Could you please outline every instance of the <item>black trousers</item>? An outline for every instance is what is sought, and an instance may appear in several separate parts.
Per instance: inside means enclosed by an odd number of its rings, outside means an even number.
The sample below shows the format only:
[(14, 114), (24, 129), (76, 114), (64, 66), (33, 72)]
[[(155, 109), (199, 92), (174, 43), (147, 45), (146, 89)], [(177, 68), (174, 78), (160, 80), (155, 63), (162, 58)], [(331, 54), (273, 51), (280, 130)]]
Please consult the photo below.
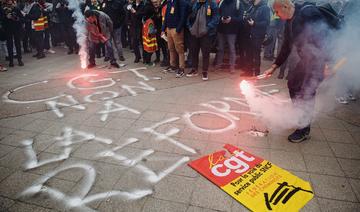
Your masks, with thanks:
[(72, 24), (63, 24), (63, 32), (65, 44), (68, 46), (69, 50), (74, 50), (79, 48), (79, 47), (76, 41), (76, 36), (75, 31), (72, 26)]
[(139, 27), (134, 26), (134, 29), (131, 29), (131, 33), (132, 47), (134, 51), (135, 57), (136, 58), (140, 59), (141, 57), (140, 51), (140, 47), (142, 40), (142, 29)]
[(323, 79), (323, 72), (325, 65), (325, 59), (316, 55), (306, 54), (300, 60), (293, 69), (294, 70), (289, 70), (288, 81), (289, 94), (294, 106), (298, 108), (303, 113), (303, 117), (301, 119), (301, 126), (303, 126), (300, 130), (306, 133), (310, 133), (310, 125), (313, 112), (314, 113), (316, 92)]
[(250, 51), (250, 55), (251, 68), (250, 73), (253, 74), (258, 75), (260, 74), (261, 56), (261, 49), (264, 38), (256, 38), (252, 37), (251, 39), (250, 37), (250, 46), (251, 44)]
[(192, 68), (196, 70), (198, 69), (199, 57), (200, 50), (201, 50), (203, 62), (202, 66), (202, 70), (203, 72), (207, 72), (208, 71), (210, 55), (210, 52), (212, 44), (213, 38), (207, 35), (204, 36), (200, 38), (197, 38), (194, 36), (191, 37), (191, 49), (190, 49), (192, 57)]
[(157, 38), (158, 47), (159, 47), (157, 51), (156, 52), (156, 58), (159, 59), (160, 59), (160, 51), (162, 52), (163, 56), (163, 61), (169, 61), (168, 54), (168, 50), (166, 41), (163, 39), (162, 39), (160, 34), (157, 34), (156, 38)]
[(33, 38), (34, 44), (36, 48), (38, 56), (39, 55), (45, 54), (44, 53), (44, 31), (37, 31), (33, 30), (32, 36)]
[(13, 32), (9, 32), (8, 30), (7, 34), (8, 33), (6, 37), (6, 43), (9, 56), (9, 62), (12, 63), (13, 61), (14, 56), (13, 49), (13, 45), (15, 44), (16, 51), (18, 60), (21, 60), (22, 56), (21, 41), (21, 33)]
[(144, 49), (143, 54), (143, 62), (146, 63), (150, 63), (151, 62), (151, 58), (153, 53), (146, 52)]

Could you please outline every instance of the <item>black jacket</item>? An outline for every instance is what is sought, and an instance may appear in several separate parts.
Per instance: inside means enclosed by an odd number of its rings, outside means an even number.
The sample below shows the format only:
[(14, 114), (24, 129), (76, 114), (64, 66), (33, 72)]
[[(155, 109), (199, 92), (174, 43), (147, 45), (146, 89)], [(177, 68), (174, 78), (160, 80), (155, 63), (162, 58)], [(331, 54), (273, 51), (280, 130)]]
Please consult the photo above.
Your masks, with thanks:
[[(60, 23), (62, 23), (68, 25), (72, 25), (74, 22), (75, 21), (73, 17), (72, 18), (73, 11), (68, 8), (68, 2), (65, 0), (59, 0), (56, 5), (54, 5), (55, 10), (58, 14)], [(58, 7), (59, 6), (61, 7)]]
[(250, 16), (254, 21), (254, 25), (250, 27), (250, 35), (255, 38), (264, 38), (268, 27), (270, 23), (270, 8), (269, 8), (264, 0), (262, 0), (259, 4), (254, 6), (252, 12), (251, 10)]
[(113, 28), (115, 29), (119, 28), (124, 24), (125, 18), (125, 14), (124, 5), (126, 4), (125, 0), (106, 0), (108, 1), (104, 2), (104, 7), (102, 11), (106, 13), (111, 19), (113, 23)]
[[(295, 11), (294, 15), (292, 19), (287, 21), (285, 25), (284, 41), (279, 54), (274, 64), (279, 66), (283, 64), (286, 60), (291, 52), (293, 45), (297, 46), (297, 52), (300, 57), (305, 56), (304, 54), (308, 54), (303, 50), (309, 43), (320, 50), (323, 48), (323, 42), (325, 39), (326, 29), (322, 30), (315, 26), (320, 22), (326, 23), (326, 19), (322, 14), (315, 6), (310, 3), (306, 3), (302, 5), (296, 4), (295, 7)], [(309, 4), (310, 6), (305, 7)]]
[[(14, 33), (14, 32), (22, 34), (23, 30), (24, 17), (22, 14), (19, 8), (17, 7), (13, 7), (15, 8), (3, 8), (3, 12), (4, 12), (3, 16), (2, 25), (6, 33)], [(11, 16), (11, 18), (6, 17), (9, 13)]]
[[(225, 34), (237, 34), (239, 30), (241, 27), (240, 25), (242, 21), (243, 5), (240, 1), (241, 0), (223, 0), (221, 4), (219, 6), (219, 11), (220, 21), (218, 27), (218, 32)], [(227, 16), (231, 17), (231, 19), (230, 23), (226, 24), (222, 23), (221, 18), (221, 17), (225, 17)]]

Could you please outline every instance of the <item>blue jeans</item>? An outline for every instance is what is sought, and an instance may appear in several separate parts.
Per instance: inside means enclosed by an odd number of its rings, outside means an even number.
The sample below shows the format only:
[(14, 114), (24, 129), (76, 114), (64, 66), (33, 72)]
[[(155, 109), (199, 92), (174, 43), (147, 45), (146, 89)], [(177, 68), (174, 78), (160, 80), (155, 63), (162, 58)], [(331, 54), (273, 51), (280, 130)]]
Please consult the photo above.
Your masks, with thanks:
[(119, 59), (121, 57), (123, 57), (122, 43), (121, 38), (122, 31), (122, 27), (118, 27), (120, 28), (114, 29), (113, 36), (113, 38), (118, 55)]
[[(110, 62), (111, 64), (116, 63), (116, 60), (114, 56), (114, 53), (112, 45), (111, 38), (104, 43), (106, 51), (106, 56), (110, 58)], [(89, 64), (95, 64), (95, 57), (96, 47), (96, 43), (90, 41), (88, 46), (89, 52)]]
[(224, 53), (225, 49), (225, 42), (227, 42), (229, 50), (230, 64), (230, 69), (234, 69), (235, 65), (236, 57), (235, 44), (236, 38), (236, 34), (226, 34), (218, 33), (218, 49), (219, 47), (217, 54), (217, 63), (215, 64), (219, 65), (223, 64)]

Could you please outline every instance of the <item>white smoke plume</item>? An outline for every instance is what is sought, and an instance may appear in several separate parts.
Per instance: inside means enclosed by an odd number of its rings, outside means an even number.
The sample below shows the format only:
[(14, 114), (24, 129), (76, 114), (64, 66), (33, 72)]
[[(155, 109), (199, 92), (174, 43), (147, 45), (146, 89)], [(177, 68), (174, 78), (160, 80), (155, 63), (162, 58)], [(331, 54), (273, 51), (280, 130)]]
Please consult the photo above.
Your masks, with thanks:
[(79, 52), (81, 64), (81, 68), (85, 69), (86, 68), (87, 54), (87, 44), (86, 46), (87, 36), (86, 23), (84, 15), (82, 14), (81, 7), (80, 8), (81, 3), (80, 0), (68, 0), (69, 4), (69, 9), (73, 10), (73, 15), (72, 15), (75, 19), (73, 26), (76, 32), (77, 42), (78, 43), (80, 47)]

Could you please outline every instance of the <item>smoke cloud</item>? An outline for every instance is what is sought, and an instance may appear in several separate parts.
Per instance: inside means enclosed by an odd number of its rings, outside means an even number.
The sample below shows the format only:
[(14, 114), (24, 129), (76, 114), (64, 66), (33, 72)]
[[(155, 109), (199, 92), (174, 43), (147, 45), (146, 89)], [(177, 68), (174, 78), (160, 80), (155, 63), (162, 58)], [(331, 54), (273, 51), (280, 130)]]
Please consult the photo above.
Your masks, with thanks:
[(81, 68), (86, 68), (87, 54), (87, 47), (86, 43), (87, 39), (87, 34), (85, 18), (81, 11), (80, 4), (81, 4), (80, 0), (68, 0), (69, 4), (69, 9), (73, 10), (73, 16), (75, 19), (75, 23), (74, 21), (73, 28), (75, 29), (77, 38), (77, 43), (78, 43), (80, 47), (79, 52), (81, 64)]

